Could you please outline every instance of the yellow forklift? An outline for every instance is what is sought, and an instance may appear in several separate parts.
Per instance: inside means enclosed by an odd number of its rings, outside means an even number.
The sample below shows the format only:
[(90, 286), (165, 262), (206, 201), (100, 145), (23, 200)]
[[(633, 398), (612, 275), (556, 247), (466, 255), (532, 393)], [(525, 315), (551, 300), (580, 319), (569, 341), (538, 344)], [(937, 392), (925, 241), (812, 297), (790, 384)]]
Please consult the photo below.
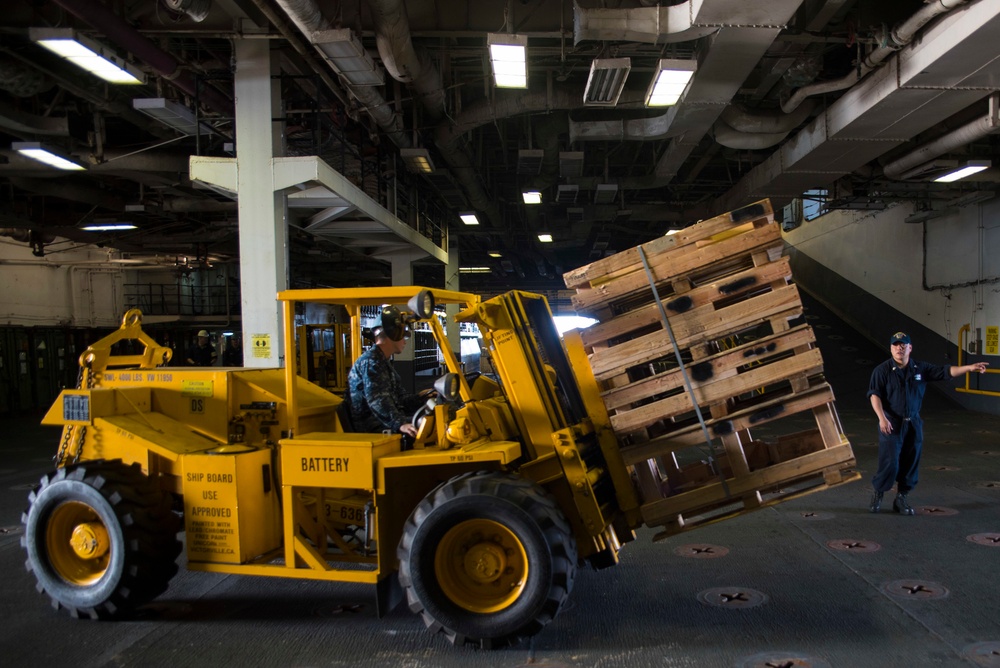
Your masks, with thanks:
[[(121, 328), (82, 353), (79, 388), (64, 390), (42, 422), (63, 427), (54, 469), (30, 494), (22, 543), (40, 590), (76, 618), (123, 618), (167, 589), (185, 540), (189, 570), (372, 584), (380, 617), (404, 598), (432, 632), (442, 632), (454, 643), (498, 648), (537, 633), (567, 604), (578, 566), (611, 567), (642, 521), (637, 484), (624, 461), (579, 336), (561, 339), (544, 296), (514, 291), (483, 302), (473, 294), (415, 287), (291, 290), (283, 292), (285, 369), (176, 368), (166, 366), (172, 352), (142, 332), (140, 312), (126, 313)], [(398, 305), (382, 323), (391, 337), (403, 336), (417, 321), (428, 323), (448, 369), (413, 419), (418, 435), (407, 443), (399, 433), (353, 433), (341, 398), (296, 374), (295, 315), (306, 302), (342, 306), (350, 315), (352, 360), (360, 354), (361, 308), (373, 305)], [(497, 377), (465, 376), (434, 311), (435, 304), (460, 304), (457, 321), (477, 324)], [(144, 345), (143, 354), (115, 357), (110, 348), (123, 339)]]

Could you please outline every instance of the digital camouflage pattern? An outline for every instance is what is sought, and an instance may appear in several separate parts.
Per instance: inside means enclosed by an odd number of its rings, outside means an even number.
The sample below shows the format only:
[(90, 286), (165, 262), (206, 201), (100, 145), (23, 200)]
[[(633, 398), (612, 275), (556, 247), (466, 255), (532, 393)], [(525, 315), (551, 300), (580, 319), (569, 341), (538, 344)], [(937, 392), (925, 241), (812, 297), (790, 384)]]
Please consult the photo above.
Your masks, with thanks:
[(419, 398), (407, 392), (403, 386), (400, 376), (378, 346), (373, 346), (356, 360), (348, 376), (348, 387), (351, 421), (356, 432), (377, 432), (388, 431), (395, 433), (399, 431), (400, 426), (410, 422), (414, 411), (420, 406), (421, 402)]

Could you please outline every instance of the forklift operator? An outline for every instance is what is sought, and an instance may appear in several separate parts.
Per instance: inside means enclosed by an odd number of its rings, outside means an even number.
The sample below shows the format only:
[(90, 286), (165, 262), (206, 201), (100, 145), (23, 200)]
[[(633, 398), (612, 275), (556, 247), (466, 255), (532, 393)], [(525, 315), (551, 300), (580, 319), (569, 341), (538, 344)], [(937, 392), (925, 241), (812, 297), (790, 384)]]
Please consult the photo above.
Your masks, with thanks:
[(390, 306), (382, 309), (381, 323), (371, 329), (376, 343), (355, 361), (348, 375), (348, 397), (351, 421), (355, 430), (359, 432), (379, 432), (400, 433), (412, 437), (416, 435), (416, 428), (410, 421), (413, 414), (422, 404), (423, 400), (405, 390), (400, 377), (391, 364), (391, 357), (402, 352), (409, 338), (409, 327), (403, 323), (399, 310)]

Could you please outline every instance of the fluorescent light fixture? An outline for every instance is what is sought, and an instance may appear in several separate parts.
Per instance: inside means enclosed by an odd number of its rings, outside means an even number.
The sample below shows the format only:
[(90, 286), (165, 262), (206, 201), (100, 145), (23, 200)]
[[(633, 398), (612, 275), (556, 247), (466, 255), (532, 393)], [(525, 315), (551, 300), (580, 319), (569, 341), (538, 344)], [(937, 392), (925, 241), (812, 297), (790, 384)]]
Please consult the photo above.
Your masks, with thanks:
[(137, 225), (126, 222), (102, 222), (96, 221), (93, 223), (79, 228), (85, 231), (101, 232), (114, 231), (119, 231), (137, 229)]
[(25, 156), (53, 167), (64, 170), (85, 170), (84, 166), (70, 159), (56, 153), (52, 149), (48, 148), (37, 142), (15, 142), (11, 144), (11, 149)]
[(544, 157), (544, 151), (540, 149), (519, 149), (518, 153), (517, 174), (527, 174), (536, 175), (540, 173), (541, 168)]
[(537, 191), (527, 191), (522, 193), (523, 200), (525, 204), (541, 204), (542, 200), (541, 192)]
[(538, 240), (543, 243), (551, 243), (553, 240), (552, 235), (547, 233), (543, 233), (537, 235)]
[(660, 59), (655, 74), (646, 95), (646, 106), (667, 106), (675, 104), (679, 101), (691, 80), (697, 68), (697, 63), (693, 60), (671, 59)]
[(310, 40), (324, 55), (334, 68), (352, 85), (367, 86), (378, 86), (384, 84), (384, 75), (381, 68), (377, 65), (356, 35), (348, 28), (317, 31), (310, 34)]
[(469, 266), (467, 267), (460, 267), (459, 270), (460, 273), (473, 274), (485, 274), (492, 273), (492, 268), (485, 266)]
[(987, 160), (969, 160), (964, 165), (958, 168), (932, 180), (935, 182), (950, 183), (962, 179), (991, 167), (991, 161)]
[(574, 151), (570, 152), (559, 152), (559, 172), (561, 177), (568, 178), (576, 178), (582, 176), (584, 163), (584, 152), (580, 151)]
[(495, 83), (496, 87), (507, 88), (527, 88), (527, 72), (526, 59), (527, 37), (523, 35), (509, 34), (487, 34), (487, 40)]
[(400, 155), (408, 169), (413, 172), (423, 174), (434, 172), (434, 165), (428, 151), (423, 148), (401, 148)]
[(145, 74), (134, 65), (115, 55), (108, 47), (77, 33), (72, 28), (29, 28), (30, 39), (64, 59), (82, 68), (111, 83), (136, 85), (145, 83)]
[(570, 204), (575, 203), (579, 192), (579, 186), (574, 184), (562, 185), (557, 186), (557, 192), (556, 201), (559, 203)]
[(612, 203), (617, 195), (618, 188), (618, 184), (598, 184), (596, 188), (594, 200), (594, 204), (608, 204)]
[(488, 250), (487, 255), (492, 258), (500, 258), (503, 256), (501, 252), (497, 251), (489, 251)]
[(584, 93), (583, 101), (585, 105), (611, 107), (615, 106), (622, 92), (631, 67), (631, 58), (606, 58), (604, 59), (595, 59), (592, 63)]
[(479, 220), (474, 212), (468, 212), (462, 213), (459, 216), (463, 223), (467, 225), (480, 225)]
[(185, 135), (192, 136), (196, 134), (211, 134), (215, 131), (208, 125), (204, 123), (196, 124), (195, 113), (184, 105), (172, 100), (161, 98), (137, 98), (132, 101), (133, 108), (153, 118)]

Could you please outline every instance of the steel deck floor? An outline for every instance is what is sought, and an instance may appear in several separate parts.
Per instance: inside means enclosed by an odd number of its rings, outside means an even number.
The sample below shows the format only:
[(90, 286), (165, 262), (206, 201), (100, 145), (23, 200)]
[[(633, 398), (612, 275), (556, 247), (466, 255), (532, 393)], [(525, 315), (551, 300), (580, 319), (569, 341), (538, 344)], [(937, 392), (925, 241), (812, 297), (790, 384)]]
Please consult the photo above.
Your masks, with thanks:
[[(381, 621), (375, 617), (373, 590), (362, 586), (190, 572), (182, 569), (167, 591), (136, 620), (124, 622), (76, 621), (52, 610), (24, 568), (20, 519), (29, 489), (49, 467), (59, 432), (37, 426), (37, 416), (1, 420), (3, 458), (0, 468), (0, 566), (8, 581), (0, 602), (0, 657), (6, 666), (280, 667), (331, 666), (482, 666), (745, 666), (749, 667), (850, 666), (1000, 666), (1000, 540), (1000, 417), (959, 410), (938, 393), (929, 393), (924, 410), (926, 438), (920, 483), (909, 498), (924, 513), (905, 518), (886, 509), (876, 517), (866, 511), (875, 460), (877, 424), (865, 397), (870, 369), (889, 353), (861, 339), (818, 305), (810, 303), (806, 316), (815, 327), (844, 428), (853, 445), (864, 480), (654, 543), (649, 529), (622, 550), (620, 566), (602, 571), (580, 569), (568, 608), (538, 636), (518, 647), (491, 652), (452, 647), (442, 636), (426, 633), (420, 620), (402, 605)], [(715, 558), (690, 558), (703, 545)], [(914, 341), (914, 357), (920, 358), (920, 341)]]

